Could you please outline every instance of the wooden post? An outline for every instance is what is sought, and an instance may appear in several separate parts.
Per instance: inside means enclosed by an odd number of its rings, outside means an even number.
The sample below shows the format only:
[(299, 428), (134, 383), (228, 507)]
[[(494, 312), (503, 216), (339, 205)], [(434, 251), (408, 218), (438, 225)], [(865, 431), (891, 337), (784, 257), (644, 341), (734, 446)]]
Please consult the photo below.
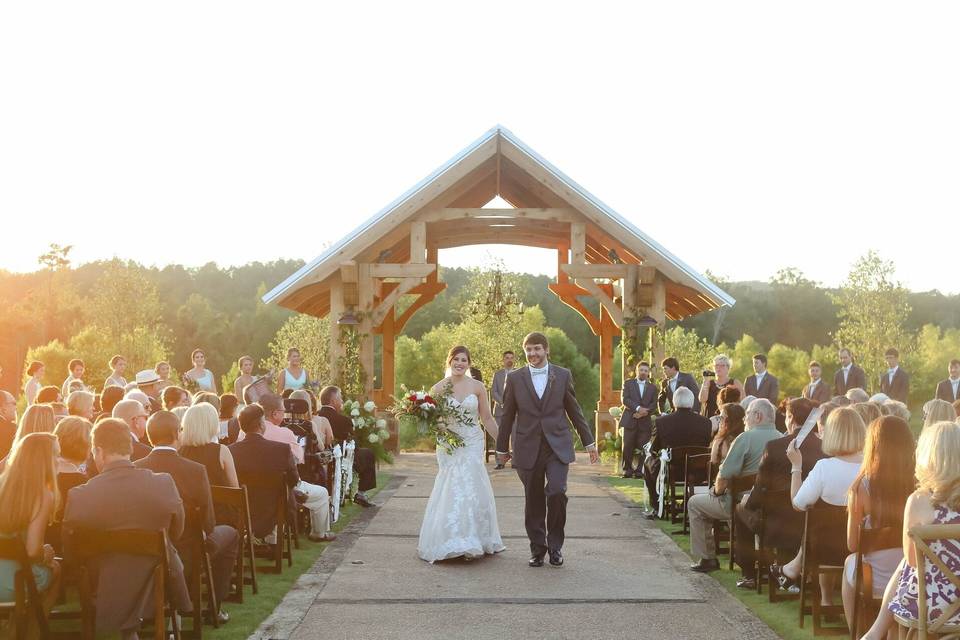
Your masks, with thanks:
[(426, 251), (426, 223), (423, 221), (415, 221), (411, 223), (411, 234), (410, 263), (421, 264), (425, 263)]
[(571, 264), (582, 264), (586, 263), (586, 225), (583, 223), (571, 223), (571, 249), (572, 253), (571, 260)]
[(657, 333), (665, 331), (666, 311), (666, 303), (665, 282), (662, 275), (659, 271), (654, 275), (653, 284), (653, 300), (649, 312), (652, 317), (657, 320), (658, 326), (651, 330), (651, 348), (653, 363), (656, 367), (666, 357), (663, 344)]
[(390, 402), (390, 397), (394, 393), (395, 383), (395, 309), (391, 308), (385, 317), (381, 326), (382, 348), (381, 385), (374, 393), (374, 399), (379, 407), (386, 407)]
[(362, 335), (360, 347), (360, 363), (366, 375), (364, 397), (369, 399), (373, 397), (374, 383), (374, 340), (371, 314), (374, 309), (374, 283), (370, 271), (371, 265), (367, 263), (358, 264), (358, 304), (361, 314), (361, 321), (357, 329)]
[(330, 297), (330, 310), (329, 314), (330, 324), (329, 364), (331, 380), (339, 380), (340, 365), (344, 352), (339, 340), (340, 328), (337, 323), (346, 308), (343, 302), (343, 287), (339, 275), (335, 275), (331, 284)]
[(569, 264), (569, 247), (562, 245), (557, 247), (557, 284), (569, 284), (569, 278), (561, 266)]
[(426, 283), (437, 283), (439, 274), (438, 253), (438, 248), (436, 244), (427, 245), (426, 256), (427, 264), (433, 264), (438, 266), (431, 274), (427, 276)]
[(623, 320), (621, 349), (623, 354), (622, 363), (622, 380), (627, 380), (631, 373), (635, 363), (628, 361), (626, 352), (623, 348), (624, 343), (629, 342), (636, 345), (637, 341), (636, 315), (637, 311), (637, 295), (639, 283), (639, 265), (627, 265), (627, 275), (623, 281), (623, 296), (622, 300)]
[(596, 427), (596, 436), (598, 443), (607, 431), (616, 436), (616, 424), (609, 412), (611, 407), (619, 404), (619, 393), (612, 388), (613, 378), (613, 336), (617, 332), (617, 328), (610, 315), (602, 305), (600, 311), (600, 354), (599, 358), (600, 372), (600, 390), (595, 421)]

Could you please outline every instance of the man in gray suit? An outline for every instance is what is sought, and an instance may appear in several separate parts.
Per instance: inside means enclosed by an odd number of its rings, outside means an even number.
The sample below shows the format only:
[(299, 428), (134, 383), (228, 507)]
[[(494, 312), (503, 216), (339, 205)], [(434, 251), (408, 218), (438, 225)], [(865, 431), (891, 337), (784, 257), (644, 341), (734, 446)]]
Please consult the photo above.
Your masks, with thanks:
[[(491, 386), (492, 413), (498, 425), (502, 420), (503, 412), (503, 395), (505, 387), (507, 375), (514, 369), (515, 361), (515, 352), (508, 350), (503, 352), (502, 357), (503, 368), (495, 372), (493, 378)], [(498, 463), (495, 469), (503, 469), (503, 465)]]
[[(636, 473), (633, 466), (634, 452), (642, 448), (650, 440), (652, 427), (652, 416), (656, 413), (658, 390), (649, 378), (650, 372), (649, 362), (641, 362), (636, 365), (636, 377), (626, 380), (623, 385), (621, 400), (624, 409), (618, 426), (623, 430), (622, 478), (642, 477), (642, 468), (638, 468)], [(644, 460), (641, 454), (640, 461)]]
[(756, 354), (753, 358), (753, 366), (755, 373), (747, 378), (744, 387), (746, 396), (753, 396), (756, 398), (764, 398), (768, 400), (776, 407), (778, 403), (779, 389), (779, 383), (778, 379), (767, 371), (767, 357), (763, 354)]
[[(568, 464), (575, 461), (574, 441), (568, 423), (573, 423), (594, 464), (599, 460), (594, 436), (586, 422), (575, 396), (571, 371), (548, 363), (549, 345), (545, 335), (534, 332), (525, 337), (523, 344), (528, 366), (507, 376), (504, 397), (504, 412), (497, 439), (497, 463), (504, 463), (512, 459), (525, 490), (525, 525), (531, 548), (530, 567), (541, 567), (548, 552), (550, 565), (560, 567), (563, 563), (562, 549), (566, 516)], [(510, 454), (510, 440), (515, 424), (514, 451)]]
[[(67, 558), (70, 554), (70, 532), (77, 529), (104, 531), (134, 529), (159, 531), (166, 528), (171, 543), (180, 537), (184, 527), (184, 508), (175, 483), (170, 475), (134, 467), (131, 461), (132, 440), (128, 426), (121, 420), (110, 418), (99, 422), (92, 431), (93, 455), (100, 473), (86, 483), (70, 490), (63, 522)], [(96, 633), (120, 632), (123, 638), (135, 638), (142, 618), (152, 610), (153, 580), (153, 560), (147, 557), (115, 554), (101, 557), (98, 564), (96, 623)], [(178, 611), (185, 613), (192, 611), (181, 560), (172, 544), (168, 548), (169, 571), (168, 592)]]

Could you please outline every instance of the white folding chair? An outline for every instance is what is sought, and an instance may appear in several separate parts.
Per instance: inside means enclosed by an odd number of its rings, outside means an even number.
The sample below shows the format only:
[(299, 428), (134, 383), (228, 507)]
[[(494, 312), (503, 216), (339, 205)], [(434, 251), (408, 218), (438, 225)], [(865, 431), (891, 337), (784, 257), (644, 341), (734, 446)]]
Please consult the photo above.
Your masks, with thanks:
[(332, 506), (331, 521), (335, 522), (339, 519), (342, 500), (342, 471), (343, 455), (340, 444), (333, 446), (333, 454), (335, 465), (334, 477), (335, 481), (332, 483), (333, 493), (331, 503)]
[(340, 477), (342, 486), (340, 498), (341, 504), (345, 504), (346, 500), (352, 497), (351, 490), (353, 483), (353, 469), (356, 445), (355, 441), (349, 441), (344, 444), (344, 449), (342, 459), (342, 472)]

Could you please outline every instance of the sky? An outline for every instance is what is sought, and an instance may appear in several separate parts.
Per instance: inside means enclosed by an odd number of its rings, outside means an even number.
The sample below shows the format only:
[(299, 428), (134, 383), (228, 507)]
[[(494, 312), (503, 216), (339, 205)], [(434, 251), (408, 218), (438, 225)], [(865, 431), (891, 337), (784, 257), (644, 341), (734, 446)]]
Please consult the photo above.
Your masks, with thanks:
[[(9, 232), (0, 255), (0, 269), (28, 271), (51, 242), (74, 245), (75, 262), (121, 257), (149, 264), (232, 265), (283, 258), (312, 259), (498, 122), (694, 268), (737, 280), (768, 280), (779, 268), (794, 267), (827, 286), (840, 284), (856, 258), (872, 248), (896, 264), (898, 278), (911, 289), (960, 293), (953, 269), (960, 218), (960, 3), (954, 2), (515, 2), (105, 2), (0, 2), (0, 216)], [(443, 253), (442, 264), (459, 267), (502, 259), (508, 268), (553, 274), (556, 259), (543, 250), (480, 247)]]

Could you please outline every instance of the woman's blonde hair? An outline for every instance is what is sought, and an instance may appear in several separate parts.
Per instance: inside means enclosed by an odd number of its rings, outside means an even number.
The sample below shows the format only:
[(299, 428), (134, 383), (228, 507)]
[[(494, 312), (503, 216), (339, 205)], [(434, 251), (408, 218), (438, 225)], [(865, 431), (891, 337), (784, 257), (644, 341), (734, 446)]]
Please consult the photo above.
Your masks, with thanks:
[(31, 433), (52, 433), (55, 426), (55, 412), (52, 406), (44, 404), (34, 404), (27, 408), (21, 418), (14, 440), (15, 443)]
[(68, 416), (58, 423), (53, 432), (59, 442), (60, 456), (64, 459), (75, 462), (83, 462), (91, 451), (91, 433), (93, 426), (87, 419), (77, 416)]
[(924, 418), (924, 428), (925, 428), (938, 422), (945, 421), (951, 422), (955, 421), (957, 416), (956, 411), (950, 402), (940, 399), (934, 399), (929, 401), (923, 406)]
[(960, 510), (960, 425), (951, 421), (941, 421), (924, 428), (921, 433), (917, 447), (916, 475), (919, 491), (930, 493), (933, 503), (945, 505), (955, 510)]
[(170, 409), (170, 411), (180, 419), (182, 424), (184, 416), (186, 412), (190, 407), (182, 406), (177, 406)]
[(0, 512), (0, 533), (10, 534), (24, 532), (42, 504), (44, 492), (49, 491), (54, 495), (54, 507), (50, 512), (51, 523), (59, 503), (59, 493), (56, 480), (57, 438), (51, 433), (29, 433), (15, 443), (3, 472), (0, 476), (0, 504), (4, 505)]
[(883, 416), (880, 408), (877, 404), (870, 402), (863, 403), (856, 403), (851, 406), (860, 416), (864, 422), (865, 425), (869, 425), (875, 420)]
[(67, 398), (67, 403), (68, 413), (72, 416), (79, 416), (88, 411), (92, 411), (96, 396), (90, 392), (81, 390), (71, 392)]
[(309, 415), (313, 416), (314, 408), (313, 403), (313, 399), (310, 393), (303, 389), (299, 389), (294, 391), (290, 394), (289, 398), (292, 399), (304, 400), (308, 403), (309, 411)]
[(822, 447), (823, 453), (830, 457), (849, 455), (863, 451), (866, 435), (866, 428), (863, 420), (856, 410), (850, 407), (841, 407), (831, 412), (825, 424), (823, 436)]
[(216, 441), (219, 435), (219, 414), (214, 406), (205, 402), (188, 407), (181, 420), (182, 427), (181, 446), (201, 446)]
[(714, 357), (713, 362), (714, 366), (720, 364), (724, 364), (729, 367), (733, 367), (730, 358), (725, 354), (719, 354)]

